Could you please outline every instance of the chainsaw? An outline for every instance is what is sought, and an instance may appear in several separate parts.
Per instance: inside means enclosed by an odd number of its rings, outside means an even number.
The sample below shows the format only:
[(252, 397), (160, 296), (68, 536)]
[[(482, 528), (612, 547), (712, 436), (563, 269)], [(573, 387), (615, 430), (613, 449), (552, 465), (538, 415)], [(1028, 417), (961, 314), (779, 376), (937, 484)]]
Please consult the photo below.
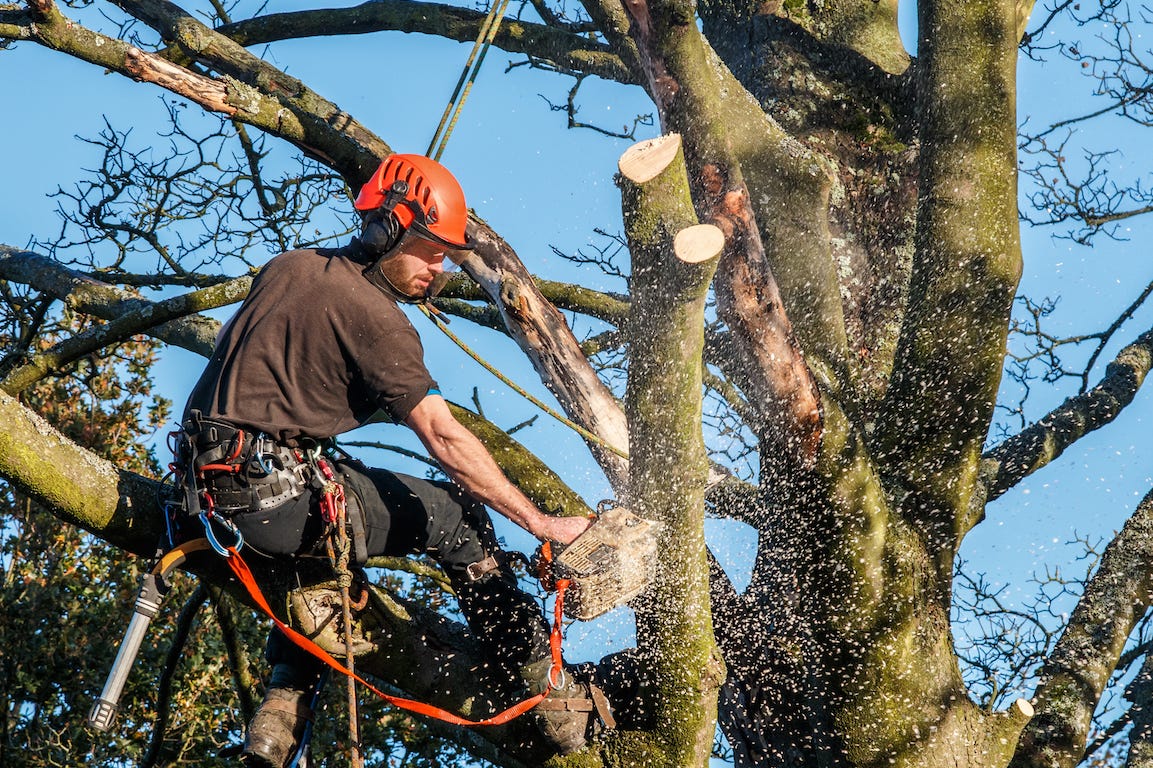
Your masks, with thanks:
[(622, 506), (602, 510), (591, 526), (566, 547), (550, 542), (539, 548), (534, 558), (539, 576), (546, 589), (553, 589), (556, 581), (564, 579), (570, 582), (563, 606), (564, 613), (572, 619), (590, 620), (628, 601), (645, 589), (655, 576), (657, 561), (657, 534), (662, 524), (639, 517)]

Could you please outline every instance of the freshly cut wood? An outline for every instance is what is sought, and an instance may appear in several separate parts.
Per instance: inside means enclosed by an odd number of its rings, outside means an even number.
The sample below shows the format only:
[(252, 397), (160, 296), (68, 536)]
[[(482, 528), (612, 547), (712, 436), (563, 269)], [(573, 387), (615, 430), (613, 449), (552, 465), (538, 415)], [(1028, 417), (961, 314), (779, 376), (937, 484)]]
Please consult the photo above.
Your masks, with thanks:
[(700, 264), (719, 256), (724, 248), (724, 234), (717, 226), (710, 224), (697, 224), (681, 230), (677, 233), (674, 239), (674, 252), (678, 259), (689, 264)]
[(666, 169), (677, 155), (681, 146), (681, 134), (673, 133), (634, 144), (625, 151), (618, 160), (618, 168), (621, 174), (636, 184), (642, 184), (653, 179)]
[(1013, 706), (1020, 715), (1027, 718), (1032, 718), (1035, 713), (1034, 708), (1029, 700), (1021, 699), (1017, 699)]

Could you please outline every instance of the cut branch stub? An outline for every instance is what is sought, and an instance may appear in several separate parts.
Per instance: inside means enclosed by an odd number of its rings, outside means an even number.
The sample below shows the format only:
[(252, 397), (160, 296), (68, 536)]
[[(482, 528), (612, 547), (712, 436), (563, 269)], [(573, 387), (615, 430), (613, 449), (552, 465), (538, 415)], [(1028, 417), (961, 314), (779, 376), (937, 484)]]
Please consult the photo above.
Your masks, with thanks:
[(725, 676), (715, 644), (709, 599), (708, 565), (703, 532), (704, 489), (709, 467), (701, 429), (705, 299), (725, 239), (717, 227), (698, 225), (691, 197), (680, 137), (674, 134), (633, 146), (620, 160), (623, 217), (632, 263), (632, 301), (627, 331), (631, 351), (626, 396), (628, 424), (634, 448), (630, 462), (629, 502), (642, 517), (662, 521), (658, 577), (637, 610), (638, 649), (653, 660), (650, 669), (663, 684), (654, 708), (659, 714), (655, 730), (660, 740), (674, 745), (659, 762), (670, 765), (703, 765), (707, 760), (715, 728), (717, 691)]
[(724, 234), (719, 228), (711, 224), (699, 224), (680, 230), (674, 239), (674, 252), (678, 259), (687, 264), (700, 264), (719, 257), (724, 247)]
[(618, 167), (622, 175), (636, 184), (644, 184), (659, 175), (676, 157), (681, 148), (681, 136), (676, 133), (672, 133), (634, 144), (622, 154), (618, 162)]

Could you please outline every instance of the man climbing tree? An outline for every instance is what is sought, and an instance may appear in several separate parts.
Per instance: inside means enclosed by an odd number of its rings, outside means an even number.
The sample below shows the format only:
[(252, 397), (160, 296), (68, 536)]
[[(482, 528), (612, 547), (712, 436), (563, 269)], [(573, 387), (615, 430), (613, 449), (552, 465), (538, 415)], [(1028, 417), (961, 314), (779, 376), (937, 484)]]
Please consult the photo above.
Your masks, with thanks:
[[(509, 482), (479, 440), (453, 417), (424, 364), (420, 339), (397, 303), (424, 301), (433, 283), (452, 265), (452, 252), (470, 249), (465, 198), (457, 180), (440, 163), (418, 155), (392, 155), (362, 188), (354, 206), (364, 216), (361, 235), (344, 248), (293, 251), (272, 259), (259, 274), (239, 311), (225, 326), (211, 359), (185, 410), (187, 483), (194, 483), (215, 512), (240, 531), (248, 550), (270, 558), (322, 554), (322, 542), (344, 518), (326, 519), (322, 495), (332, 493), (325, 476), (329, 462), (336, 468), (358, 562), (374, 555), (429, 554), (444, 568), (470, 627), (487, 648), (492, 664), (524, 679), (533, 695), (548, 687), (551, 665), (549, 632), (533, 599), (519, 589), (507, 555), (500, 549), (483, 505), (487, 504), (541, 540), (569, 544), (591, 524), (587, 518), (547, 516)], [(274, 629), (266, 655), (273, 669), (265, 698), (248, 729), (243, 753), (250, 765), (280, 768), (290, 762), (310, 714), (306, 706), (325, 666)], [(323, 450), (332, 438), (380, 414), (411, 428), (456, 484), (428, 481), (324, 454)], [(559, 677), (569, 682), (533, 710), (547, 739), (563, 754), (582, 747), (598, 722), (588, 680), (570, 672)]]
[[(658, 580), (637, 604), (634, 648), (645, 689), (625, 706), (648, 711), (564, 758), (535, 732), (456, 730), (445, 736), (500, 765), (705, 766), (719, 728), (735, 765), (780, 768), (1073, 768), (1094, 749), (1094, 713), (1106, 712), (1110, 686), (1143, 666), (1150, 671), (1149, 581), (1153, 568), (1153, 493), (1127, 507), (1069, 609), (1042, 614), (1047, 639), (975, 673), (953, 624), (959, 556), (982, 522), (1004, 515), (1013, 488), (1047, 471), (1081, 438), (1126, 416), (1153, 364), (1153, 334), (1147, 325), (1120, 339), (1148, 290), (1101, 335), (1114, 343), (1086, 364), (1077, 391), (1057, 393), (1012, 435), (997, 423), (997, 401), (1025, 258), (1018, 220), (1020, 171), (1018, 61), (1077, 25), (1111, 33), (1061, 48), (1103, 99), (1052, 128), (1114, 112), (1133, 117), (1148, 108), (1147, 65), (1131, 50), (1145, 22), (1129, 2), (1033, 4), (1030, 0), (916, 0), (917, 45), (902, 42), (895, 0), (732, 2), (673, 0), (585, 0), (574, 19), (571, 3), (524, 3), (524, 18), (499, 24), (493, 43), (533, 67), (620, 83), (643, 94), (662, 135), (639, 154), (663, 160), (619, 167), (628, 295), (552, 284), (528, 274), (515, 236), (471, 219), (466, 274), (439, 309), (498, 327), (521, 348), (568, 417), (585, 431), (588, 453), (634, 511), (663, 523)], [(337, 78), (322, 96), (299, 78), (301, 57), (357, 44), (357, 64), (397, 64), (386, 48), (409, 32), (470, 41), (484, 25), (484, 13), (415, 0), (286, 13), (224, 2), (31, 0), (0, 5), (1, 52), (36, 81), (38, 55), (83, 62), (100, 83), (174, 93), (191, 134), (194, 111), (216, 114), (239, 159), (224, 180), (194, 134), (183, 151), (204, 163), (195, 172), (120, 173), (149, 152), (114, 151), (92, 189), (64, 195), (69, 237), (2, 252), (3, 277), (31, 295), (2, 296), (14, 319), (0, 398), (0, 475), (58, 516), (123, 549), (148, 556), (157, 538), (153, 481), (100, 462), (43, 426), (13, 395), (105, 345), (141, 332), (212, 355), (212, 321), (161, 323), (239, 299), (255, 265), (217, 233), (179, 238), (181, 181), (204, 176), (183, 195), (240, 242), (264, 232), (278, 254), (314, 232), (277, 224), (299, 188), (262, 165), (269, 145), (289, 147), (337, 182), (317, 198), (338, 214), (394, 150), (364, 124), (381, 101), (362, 98), (386, 79)], [(481, 672), (493, 653), (439, 615), (375, 585), (358, 624), (382, 640), (356, 653), (359, 668), (414, 696), (462, 710), (487, 688)], [(1026, 145), (1041, 154), (1032, 186), (1045, 185), (1045, 218), (1080, 220), (1079, 240), (1150, 209), (1144, 183), (1120, 194), (1094, 157), (1083, 180), (1043, 127)], [(705, 546), (705, 513), (746, 527), (756, 547), (743, 580)], [(1112, 731), (1137, 767), (1153, 746), (1145, 685), (1133, 685), (1134, 706)], [(568, 492), (513, 447), (493, 456), (541, 510), (547, 494)], [(109, 321), (57, 343), (41, 338), (42, 320), (61, 306)], [(143, 305), (125, 290), (139, 285), (190, 285), (191, 293)], [(534, 192), (558, 181), (552, 168), (515, 167)], [(598, 334), (579, 341), (559, 307), (593, 319)], [(469, 430), (508, 447), (508, 436), (477, 418)], [(290, 436), (269, 435), (268, 468)], [(577, 124), (576, 96), (559, 110)], [(150, 256), (143, 269), (128, 262), (135, 249)], [(348, 488), (368, 485), (346, 465)], [(352, 269), (363, 290), (384, 294)]]

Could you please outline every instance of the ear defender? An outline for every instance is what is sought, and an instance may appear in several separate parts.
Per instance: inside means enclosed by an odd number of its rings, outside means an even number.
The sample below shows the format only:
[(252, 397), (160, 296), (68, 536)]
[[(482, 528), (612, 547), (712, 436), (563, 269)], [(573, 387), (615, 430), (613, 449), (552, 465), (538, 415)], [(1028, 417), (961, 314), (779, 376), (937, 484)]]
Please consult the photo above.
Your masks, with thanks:
[(386, 213), (382, 216), (377, 217), (365, 222), (361, 236), (361, 241), (367, 249), (379, 257), (385, 255), (397, 245), (403, 234), (403, 229), (393, 213)]

